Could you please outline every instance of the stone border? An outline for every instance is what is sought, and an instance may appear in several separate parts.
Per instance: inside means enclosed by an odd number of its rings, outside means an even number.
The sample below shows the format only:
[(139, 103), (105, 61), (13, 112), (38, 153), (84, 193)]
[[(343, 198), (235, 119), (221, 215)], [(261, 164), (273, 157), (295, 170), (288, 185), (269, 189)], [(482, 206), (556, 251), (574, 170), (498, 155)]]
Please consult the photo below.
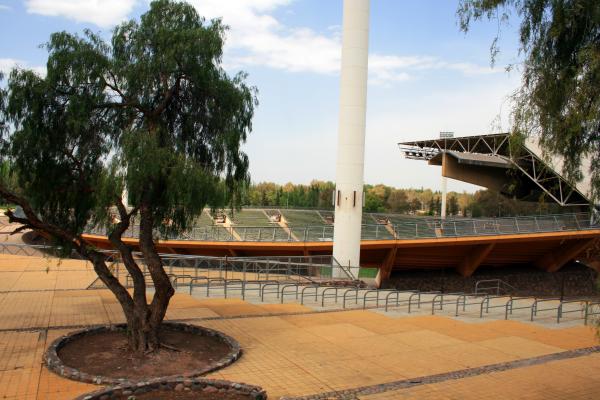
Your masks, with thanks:
[[(89, 383), (107, 385), (135, 385), (141, 380), (120, 378), (115, 378), (98, 375), (92, 375), (66, 365), (62, 361), (58, 355), (59, 350), (69, 343), (84, 337), (102, 332), (110, 331), (125, 330), (127, 324), (116, 324), (118, 325), (96, 327), (88, 328), (73, 332), (58, 338), (50, 345), (44, 355), (44, 361), (49, 370), (65, 378)], [(217, 337), (232, 348), (227, 355), (207, 367), (179, 376), (180, 375), (153, 378), (167, 380), (187, 379), (200, 376), (225, 367), (231, 364), (241, 357), (242, 353), (242, 349), (237, 341), (231, 337), (221, 332), (209, 328), (181, 323), (170, 322), (166, 322), (162, 324), (172, 330), (197, 334), (201, 336), (208, 336)]]
[(155, 391), (172, 391), (176, 392), (187, 391), (202, 392), (206, 395), (221, 393), (225, 394), (229, 392), (243, 395), (247, 395), (249, 400), (267, 400), (267, 394), (261, 387), (239, 383), (235, 383), (227, 381), (198, 378), (185, 378), (181, 377), (176, 379), (159, 378), (136, 384), (132, 384), (120, 385), (79, 396), (74, 400), (126, 400), (131, 396), (139, 395)]

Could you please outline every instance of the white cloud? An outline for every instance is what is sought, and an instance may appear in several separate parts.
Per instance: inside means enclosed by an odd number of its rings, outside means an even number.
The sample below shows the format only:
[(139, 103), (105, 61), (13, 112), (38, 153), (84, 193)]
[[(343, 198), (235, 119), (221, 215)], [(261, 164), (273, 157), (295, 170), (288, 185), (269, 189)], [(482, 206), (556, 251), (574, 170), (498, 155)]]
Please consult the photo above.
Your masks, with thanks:
[(444, 61), (436, 57), (428, 56), (403, 56), (371, 54), (369, 60), (370, 83), (385, 86), (395, 82), (405, 81), (413, 78), (414, 74), (424, 71), (433, 70), (446, 70), (455, 71), (467, 76), (488, 74), (501, 72), (501, 69), (493, 69), (489, 67), (485, 67), (470, 63), (456, 63)]
[(7, 76), (13, 68), (20, 68), (31, 69), (41, 76), (46, 76), (46, 66), (29, 66), (27, 62), (21, 60), (9, 58), (0, 58), (0, 72)]
[[(263, 66), (295, 72), (312, 72), (326, 74), (335, 74), (339, 72), (341, 52), (341, 28), (338, 24), (330, 26), (325, 33), (320, 33), (308, 28), (296, 28), (283, 25), (271, 13), (276, 9), (290, 4), (293, 0), (189, 0), (196, 8), (200, 14), (208, 18), (223, 18), (224, 23), (230, 26), (226, 48), (226, 67), (232, 69), (248, 66)], [(468, 63), (451, 63), (429, 56), (406, 56), (371, 54), (369, 62), (370, 83), (384, 86), (412, 79), (416, 72), (428, 70), (452, 70), (466, 75), (485, 74), (500, 71)]]
[(0, 12), (3, 11), (7, 11), (11, 10), (11, 7), (3, 4), (0, 4)]
[[(296, 0), (186, 0), (198, 10), (199, 14), (209, 19), (222, 18), (224, 23), (230, 27), (227, 35), (225, 64), (228, 69), (237, 69), (250, 66), (260, 66), (295, 72), (309, 72), (323, 74), (335, 74), (339, 72), (341, 52), (341, 28), (338, 24), (327, 27), (323, 33), (304, 27), (290, 27), (283, 24), (273, 15), (276, 10), (289, 5)], [(449, 70), (468, 75), (485, 74), (499, 71), (468, 63), (453, 63), (429, 56), (405, 56), (378, 54), (372, 54), (369, 59), (370, 84), (386, 86), (409, 80), (426, 70)], [(52, 16), (61, 16), (81, 22), (89, 22), (103, 27), (112, 26), (126, 18), (133, 8), (137, 0), (26, 0), (28, 12)]]
[(129, 15), (133, 8), (137, 0), (26, 0), (26, 4), (27, 12), (49, 16), (60, 16), (80, 22), (92, 23), (101, 27), (110, 27), (119, 23)]
[(189, 0), (196, 8), (200, 14), (210, 19), (215, 18), (223, 18), (223, 22), (230, 27), (226, 46), (228, 67), (237, 68), (241, 66), (258, 65), (297, 72), (302, 71), (321, 73), (335, 73), (339, 67), (340, 45), (339, 36), (333, 28), (328, 31), (329, 35), (324, 35), (307, 28), (292, 28), (283, 25), (270, 13), (278, 8), (290, 4), (293, 0)]

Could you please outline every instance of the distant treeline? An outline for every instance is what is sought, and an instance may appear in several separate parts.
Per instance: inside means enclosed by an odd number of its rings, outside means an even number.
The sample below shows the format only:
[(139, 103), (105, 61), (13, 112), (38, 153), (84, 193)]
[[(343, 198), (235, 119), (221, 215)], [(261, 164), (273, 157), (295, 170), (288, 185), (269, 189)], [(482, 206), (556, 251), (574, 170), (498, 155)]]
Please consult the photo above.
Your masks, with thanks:
[[(263, 207), (333, 209), (332, 197), (335, 189), (335, 183), (314, 180), (308, 185), (288, 183), (284, 185), (268, 182), (253, 184), (246, 190), (242, 197), (242, 204), (246, 206)], [(561, 212), (560, 207), (554, 204), (543, 202), (524, 202), (511, 199), (491, 190), (480, 190), (474, 193), (464, 193), (449, 192), (447, 198), (447, 215), (456, 216), (487, 217), (557, 213)], [(364, 186), (365, 196), (364, 212), (399, 213), (422, 215), (439, 215), (441, 207), (441, 192), (428, 189), (399, 189), (381, 184)]]

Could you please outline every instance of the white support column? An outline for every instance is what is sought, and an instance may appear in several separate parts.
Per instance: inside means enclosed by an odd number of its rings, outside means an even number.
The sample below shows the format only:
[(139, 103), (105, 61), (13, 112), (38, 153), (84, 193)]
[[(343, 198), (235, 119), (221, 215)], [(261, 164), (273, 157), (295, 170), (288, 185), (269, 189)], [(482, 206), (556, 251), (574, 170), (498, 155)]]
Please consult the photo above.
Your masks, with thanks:
[(441, 210), (440, 214), (442, 219), (446, 219), (446, 215), (447, 193), (447, 179), (446, 177), (442, 175), (441, 179), (442, 191), (441, 206)]
[(340, 100), (336, 178), (334, 238), (333, 255), (340, 264), (350, 267), (353, 274), (357, 278), (360, 264), (360, 246), (363, 198), (364, 160), (368, 65), (369, 17), (370, 0), (344, 0), (343, 21), (343, 36), (340, 87)]

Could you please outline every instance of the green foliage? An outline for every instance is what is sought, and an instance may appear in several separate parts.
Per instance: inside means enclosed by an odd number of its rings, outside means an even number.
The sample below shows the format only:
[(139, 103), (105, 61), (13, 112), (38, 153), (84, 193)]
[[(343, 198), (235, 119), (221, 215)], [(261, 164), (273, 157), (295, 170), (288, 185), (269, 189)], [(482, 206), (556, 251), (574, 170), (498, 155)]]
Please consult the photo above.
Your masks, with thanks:
[[(326, 182), (314, 180), (309, 185), (305, 185), (288, 183), (284, 185), (280, 185), (270, 182), (264, 182), (250, 185), (244, 188), (241, 204), (247, 206), (285, 208), (311, 208), (325, 210), (333, 209), (332, 202), (332, 196), (335, 186), (333, 182)], [(439, 193), (435, 193), (428, 189), (399, 189), (381, 184), (375, 185), (365, 185), (365, 212), (388, 212), (417, 214), (430, 211), (432, 216), (438, 213), (440, 204)], [(453, 215), (458, 215), (460, 210), (466, 210), (473, 201), (474, 194), (450, 192), (448, 196), (448, 214)], [(536, 210), (534, 205), (531, 210)]]
[(385, 204), (383, 200), (370, 191), (367, 191), (365, 195), (365, 200), (363, 208), (365, 212), (385, 212), (386, 210), (384, 206)]
[(332, 195), (335, 188), (334, 183), (314, 180), (308, 185), (294, 185), (290, 183), (282, 186), (269, 182), (260, 183), (248, 186), (245, 191), (242, 200), (242, 204), (246, 205), (266, 207), (271, 206), (285, 208), (289, 207), (296, 208), (307, 208), (332, 209)]
[(453, 195), (449, 195), (447, 198), (447, 214), (451, 216), (457, 215), (460, 209), (457, 198)]
[(409, 208), (408, 197), (405, 191), (401, 190), (393, 190), (388, 197), (387, 201), (387, 205), (389, 209), (393, 212), (398, 213), (402, 213), (407, 212)]
[(360, 268), (358, 278), (374, 278), (376, 277), (379, 270), (378, 268)]
[(240, 147), (251, 129), (257, 90), (246, 85), (244, 73), (231, 77), (220, 67), (225, 28), (219, 20), (206, 21), (187, 3), (165, 0), (151, 2), (149, 11), (142, 15), (140, 21), (128, 21), (116, 27), (109, 44), (90, 31), (85, 31), (83, 37), (65, 32), (53, 33), (46, 47), (49, 53), (46, 78), (27, 70), (15, 70), (10, 74), (7, 93), (0, 91), (0, 105), (5, 105), (6, 113), (0, 113), (0, 129), (5, 116), (15, 130), (3, 129), (3, 157), (11, 160), (12, 170), (18, 178), (19, 188), (42, 219), (78, 235), (90, 221), (110, 223), (110, 210), (119, 202), (123, 188), (127, 187), (131, 207), (150, 209), (155, 225), (165, 233), (186, 229), (206, 204), (213, 207), (239, 204), (239, 191), (249, 183), (248, 159)]
[(537, 202), (523, 202), (508, 198), (500, 193), (488, 190), (483, 190), (475, 193), (470, 204), (469, 203), (468, 209), (472, 217), (500, 217), (524, 215), (547, 214), (554, 214), (564, 212), (569, 210), (562, 209), (558, 204), (552, 203), (545, 203), (542, 198)]
[[(481, 190), (474, 193), (465, 193), (449, 192), (447, 199), (447, 215), (455, 216), (492, 217), (557, 213), (568, 211), (555, 204), (545, 202), (543, 197), (536, 202), (527, 202), (511, 199), (499, 193), (489, 190)], [(296, 185), (288, 183), (282, 186), (271, 182), (266, 182), (250, 185), (245, 188), (242, 204), (246, 206), (284, 208), (310, 208), (323, 210), (332, 209), (331, 198), (335, 185), (331, 182), (312, 181), (310, 185)], [(441, 204), (441, 194), (430, 190), (416, 189), (399, 189), (379, 184), (377, 185), (365, 185), (365, 212), (426, 214), (432, 216), (439, 215)], [(318, 192), (318, 196), (310, 195)]]
[[(592, 180), (592, 194), (596, 201), (600, 198), (600, 89), (600, 2), (593, 0), (461, 0), (458, 12), (461, 29), (466, 32), (473, 21), (485, 18), (506, 21), (513, 10), (518, 14), (520, 22), (520, 50), (524, 57), (522, 86), (515, 95), (514, 122), (513, 131), (525, 135), (539, 135), (542, 148), (550, 154), (559, 155), (564, 158), (564, 175), (573, 181), (581, 180), (582, 174), (590, 173)], [(582, 158), (590, 156), (591, 164), (589, 171), (582, 171)], [(492, 46), (492, 61), (497, 53), (496, 39)]]

